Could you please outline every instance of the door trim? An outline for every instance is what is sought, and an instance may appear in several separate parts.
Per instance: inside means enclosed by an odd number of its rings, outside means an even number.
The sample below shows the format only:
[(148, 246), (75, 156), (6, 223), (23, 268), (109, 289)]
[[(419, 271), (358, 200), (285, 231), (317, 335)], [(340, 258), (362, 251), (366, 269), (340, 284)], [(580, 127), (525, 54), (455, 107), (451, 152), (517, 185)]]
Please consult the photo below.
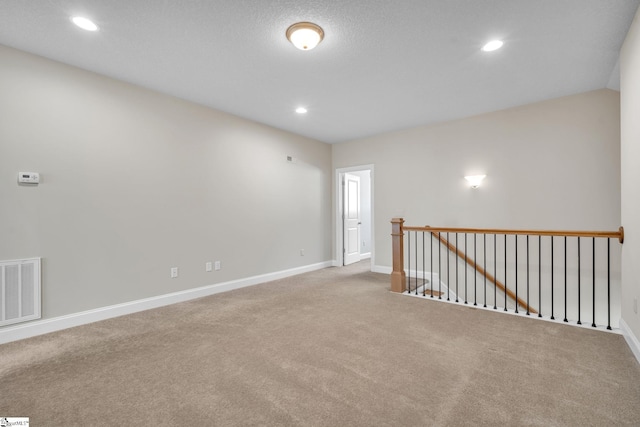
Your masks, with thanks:
[(371, 204), (371, 267), (375, 266), (375, 218), (374, 189), (374, 165), (371, 164), (357, 166), (340, 168), (335, 168), (334, 184), (335, 182), (335, 196), (334, 200), (335, 212), (334, 226), (335, 234), (335, 259), (334, 266), (338, 267), (342, 267), (344, 262), (343, 251), (343, 238), (342, 215), (342, 199), (343, 195), (342, 186), (342, 178), (345, 173), (364, 171), (370, 171), (370, 188), (371, 192), (370, 196)]

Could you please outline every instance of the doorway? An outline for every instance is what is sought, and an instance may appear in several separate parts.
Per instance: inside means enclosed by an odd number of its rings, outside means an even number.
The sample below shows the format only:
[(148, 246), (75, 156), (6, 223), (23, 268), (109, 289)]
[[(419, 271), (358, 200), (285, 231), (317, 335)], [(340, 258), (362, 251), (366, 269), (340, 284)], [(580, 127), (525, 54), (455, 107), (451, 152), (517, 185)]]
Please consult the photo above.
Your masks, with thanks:
[(374, 252), (373, 191), (373, 178), (374, 170), (373, 165), (365, 165), (361, 166), (336, 169), (336, 247), (336, 266), (342, 266), (369, 259), (372, 267), (375, 262)]

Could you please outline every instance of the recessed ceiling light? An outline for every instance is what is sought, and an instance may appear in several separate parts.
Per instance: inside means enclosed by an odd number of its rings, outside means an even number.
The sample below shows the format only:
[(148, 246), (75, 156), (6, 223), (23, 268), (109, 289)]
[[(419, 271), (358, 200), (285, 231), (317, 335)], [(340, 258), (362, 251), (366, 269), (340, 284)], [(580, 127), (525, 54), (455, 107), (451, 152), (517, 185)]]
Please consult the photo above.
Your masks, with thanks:
[(324, 32), (321, 27), (316, 24), (308, 22), (300, 22), (292, 25), (287, 29), (286, 34), (287, 39), (297, 48), (301, 50), (310, 50), (314, 48), (323, 40)]
[(488, 52), (496, 50), (502, 47), (504, 43), (500, 40), (493, 40), (484, 45), (482, 48), (483, 51)]
[(303, 107), (300, 107), (296, 108), (295, 112), (299, 114), (305, 114), (307, 113), (307, 109)]
[(90, 31), (97, 31), (98, 27), (95, 23), (88, 19), (83, 17), (77, 16), (71, 18), (72, 22), (79, 27), (85, 30)]

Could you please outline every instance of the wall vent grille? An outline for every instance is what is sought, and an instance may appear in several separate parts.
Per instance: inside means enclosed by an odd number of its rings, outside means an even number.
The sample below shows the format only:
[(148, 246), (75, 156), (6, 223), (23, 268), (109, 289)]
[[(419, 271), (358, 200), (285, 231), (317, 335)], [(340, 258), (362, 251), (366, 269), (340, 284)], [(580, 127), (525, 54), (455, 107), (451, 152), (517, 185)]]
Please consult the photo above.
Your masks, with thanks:
[(0, 261), (0, 326), (23, 322), (41, 318), (41, 258), (34, 258), (28, 259), (9, 261)]

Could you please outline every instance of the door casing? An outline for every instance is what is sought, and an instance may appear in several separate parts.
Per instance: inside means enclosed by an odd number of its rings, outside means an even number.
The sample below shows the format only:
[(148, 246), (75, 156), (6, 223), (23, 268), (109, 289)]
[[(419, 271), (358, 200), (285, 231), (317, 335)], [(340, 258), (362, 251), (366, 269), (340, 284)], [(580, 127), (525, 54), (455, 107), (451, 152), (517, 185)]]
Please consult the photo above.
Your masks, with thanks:
[(373, 272), (376, 264), (375, 259), (375, 220), (374, 187), (375, 183), (374, 176), (374, 164), (340, 168), (336, 168), (334, 181), (335, 183), (335, 197), (334, 201), (335, 211), (335, 255), (334, 266), (339, 267), (343, 266), (344, 261), (343, 250), (343, 237), (342, 214), (343, 209), (342, 202), (343, 198), (342, 183), (342, 179), (344, 174), (349, 172), (370, 171), (370, 184), (371, 192), (370, 196), (371, 204), (371, 267)]

